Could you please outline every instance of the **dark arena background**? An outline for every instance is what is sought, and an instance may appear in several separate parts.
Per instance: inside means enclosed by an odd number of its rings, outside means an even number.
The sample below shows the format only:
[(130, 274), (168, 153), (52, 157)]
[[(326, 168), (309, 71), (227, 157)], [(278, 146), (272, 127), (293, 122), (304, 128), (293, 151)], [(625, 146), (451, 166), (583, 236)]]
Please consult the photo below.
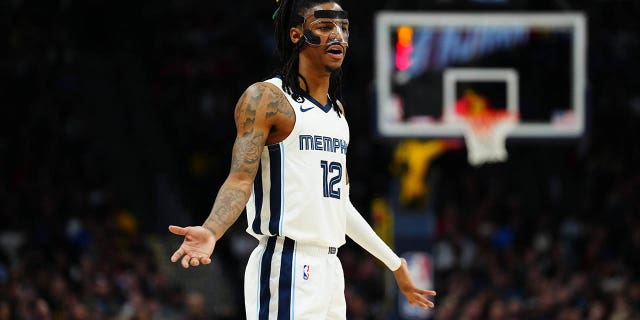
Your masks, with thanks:
[[(640, 319), (640, 76), (640, 0), (515, 0), (343, 1), (343, 7), (350, 12), (351, 44), (344, 67), (345, 104), (351, 130), (348, 168), (353, 202), (380, 235), (402, 255), (423, 261), (412, 269), (422, 284), (438, 291), (434, 312), (412, 312), (398, 296), (389, 271), (350, 240), (339, 251), (345, 274), (348, 319), (604, 319), (609, 320)], [(210, 1), (3, 0), (0, 9), (0, 319), (244, 319), (242, 275), (246, 261), (256, 242), (245, 233), (246, 218), (243, 214), (215, 248), (212, 265), (184, 270), (168, 261), (181, 240), (167, 231), (167, 226), (199, 224), (207, 217), (217, 191), (229, 171), (231, 147), (235, 136), (232, 108), (246, 87), (269, 76), (277, 64), (271, 17), (277, 3), (268, 0)], [(415, 154), (434, 140), (387, 138), (376, 127), (376, 105), (374, 17), (381, 10), (411, 12), (582, 13), (587, 22), (584, 134), (570, 139), (507, 139), (508, 161), (471, 167), (463, 140), (446, 140), (449, 151)], [(566, 86), (554, 86), (549, 90), (534, 90), (535, 99), (560, 96)], [(560, 84), (567, 74), (546, 76)]]

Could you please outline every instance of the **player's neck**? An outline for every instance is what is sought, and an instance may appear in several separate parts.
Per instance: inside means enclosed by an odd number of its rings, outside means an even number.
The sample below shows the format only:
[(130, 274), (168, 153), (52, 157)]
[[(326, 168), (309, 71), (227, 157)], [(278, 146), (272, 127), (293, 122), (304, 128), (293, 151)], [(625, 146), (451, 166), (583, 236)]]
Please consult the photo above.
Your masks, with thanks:
[(300, 81), (300, 85), (303, 90), (308, 91), (309, 95), (322, 104), (325, 105), (328, 103), (328, 93), (330, 81), (330, 73), (325, 70), (318, 71), (313, 69), (309, 66), (303, 65), (301, 58), (299, 72), (302, 77), (306, 80), (306, 84), (301, 78)]

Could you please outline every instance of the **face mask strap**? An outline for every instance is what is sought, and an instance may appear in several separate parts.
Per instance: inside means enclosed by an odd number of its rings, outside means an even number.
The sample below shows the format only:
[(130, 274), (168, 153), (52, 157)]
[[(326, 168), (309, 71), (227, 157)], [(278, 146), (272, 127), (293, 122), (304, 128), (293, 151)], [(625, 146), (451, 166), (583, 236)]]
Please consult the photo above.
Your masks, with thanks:
[(318, 11), (314, 11), (314, 17), (318, 19), (322, 18), (337, 19), (348, 19), (348, 14), (346, 11), (330, 10), (316, 10)]

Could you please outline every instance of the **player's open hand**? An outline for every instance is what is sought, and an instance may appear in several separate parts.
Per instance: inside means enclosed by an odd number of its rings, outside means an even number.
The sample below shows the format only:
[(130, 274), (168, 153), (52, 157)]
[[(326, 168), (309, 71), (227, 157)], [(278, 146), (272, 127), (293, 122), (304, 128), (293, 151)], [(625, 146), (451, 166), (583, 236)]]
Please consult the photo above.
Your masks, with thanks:
[(206, 265), (211, 263), (211, 259), (210, 257), (213, 252), (215, 246), (216, 240), (213, 234), (202, 226), (181, 227), (172, 225), (170, 225), (168, 230), (172, 233), (177, 235), (184, 236), (184, 241), (171, 257), (171, 262), (177, 262), (179, 259), (183, 268), (189, 268), (189, 266), (198, 266), (202, 264)]
[(393, 273), (399, 288), (402, 293), (407, 299), (411, 306), (417, 306), (424, 309), (434, 308), (434, 303), (428, 300), (427, 297), (431, 297), (436, 295), (436, 292), (431, 290), (425, 290), (415, 287), (408, 269), (407, 263), (405, 259), (401, 257), (401, 267)]

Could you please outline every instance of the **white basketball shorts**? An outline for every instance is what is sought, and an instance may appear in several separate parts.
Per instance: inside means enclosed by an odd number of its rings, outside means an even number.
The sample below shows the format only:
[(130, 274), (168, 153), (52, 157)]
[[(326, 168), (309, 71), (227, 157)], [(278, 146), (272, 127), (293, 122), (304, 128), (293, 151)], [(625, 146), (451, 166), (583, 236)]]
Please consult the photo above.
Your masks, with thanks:
[(288, 238), (274, 236), (263, 239), (252, 253), (249, 259), (245, 273), (244, 291), (246, 314), (248, 320), (321, 319), (346, 319), (346, 304), (344, 294), (344, 276), (341, 264), (337, 256), (337, 248), (322, 247), (302, 244)]

